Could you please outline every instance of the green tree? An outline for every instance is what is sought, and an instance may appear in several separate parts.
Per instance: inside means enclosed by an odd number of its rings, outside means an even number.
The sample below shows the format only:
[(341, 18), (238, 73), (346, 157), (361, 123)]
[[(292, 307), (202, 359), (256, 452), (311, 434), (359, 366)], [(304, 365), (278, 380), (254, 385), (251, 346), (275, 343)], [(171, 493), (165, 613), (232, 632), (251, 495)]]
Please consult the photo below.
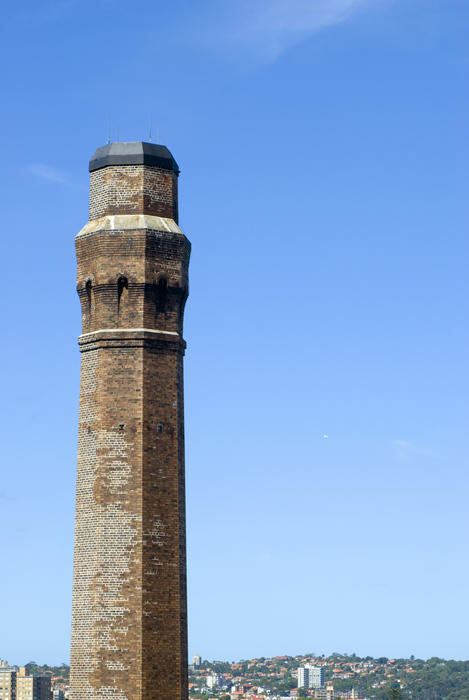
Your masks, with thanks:
[(42, 669), (41, 668), (35, 661), (29, 661), (25, 666), (26, 671), (27, 675), (36, 675), (40, 673)]

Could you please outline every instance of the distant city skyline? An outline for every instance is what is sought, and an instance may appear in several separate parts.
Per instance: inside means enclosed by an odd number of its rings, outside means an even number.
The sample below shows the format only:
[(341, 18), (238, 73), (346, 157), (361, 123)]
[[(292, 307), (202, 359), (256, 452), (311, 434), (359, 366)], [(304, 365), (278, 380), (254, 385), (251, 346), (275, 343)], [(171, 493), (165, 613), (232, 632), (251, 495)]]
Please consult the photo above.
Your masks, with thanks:
[[(392, 689), (401, 688), (403, 698), (420, 697), (424, 700), (452, 698), (456, 700), (465, 700), (469, 692), (469, 680), (467, 674), (469, 661), (450, 661), (435, 657), (426, 661), (418, 659), (393, 659), (334, 654), (328, 657), (307, 655), (292, 657), (283, 655), (270, 658), (263, 657), (239, 662), (208, 661), (189, 667), (189, 691), (190, 700), (204, 697), (208, 690), (215, 696), (225, 700), (227, 694), (238, 700), (280, 700), (286, 697), (310, 696), (324, 700), (388, 700)], [(0, 690), (7, 691), (7, 700), (16, 700), (8, 694), (11, 687), (16, 688), (18, 684), (10, 680), (23, 676), (29, 685), (34, 682), (39, 688), (41, 681), (46, 689), (52, 685), (53, 700), (70, 700), (69, 669), (64, 667), (38, 666), (32, 663), (21, 669), (9, 667), (6, 662), (0, 660)], [(309, 688), (296, 687), (304, 672), (312, 669), (316, 677), (307, 678)], [(44, 697), (35, 700), (50, 700)]]

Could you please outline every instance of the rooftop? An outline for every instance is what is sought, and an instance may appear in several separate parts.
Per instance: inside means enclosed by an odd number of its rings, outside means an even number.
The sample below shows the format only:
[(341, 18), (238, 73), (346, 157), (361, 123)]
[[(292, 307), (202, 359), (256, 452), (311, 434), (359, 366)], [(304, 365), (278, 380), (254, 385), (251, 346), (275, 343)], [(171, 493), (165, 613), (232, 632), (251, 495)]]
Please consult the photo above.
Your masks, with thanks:
[(115, 142), (106, 145), (97, 149), (90, 161), (89, 166), (90, 172), (112, 165), (150, 165), (180, 173), (179, 168), (170, 151), (164, 146), (146, 142)]

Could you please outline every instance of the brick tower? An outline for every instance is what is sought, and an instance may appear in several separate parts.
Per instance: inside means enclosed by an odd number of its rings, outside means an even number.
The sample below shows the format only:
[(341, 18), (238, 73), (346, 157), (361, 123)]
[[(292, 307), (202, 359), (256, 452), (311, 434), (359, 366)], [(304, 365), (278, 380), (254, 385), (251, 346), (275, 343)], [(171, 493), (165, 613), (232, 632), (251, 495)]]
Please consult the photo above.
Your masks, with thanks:
[(97, 150), (90, 163), (90, 220), (77, 236), (78, 292), (81, 301), (83, 331), (78, 342), (82, 351), (71, 657), (71, 700), (187, 700), (187, 644), (183, 392), (183, 311), (188, 292), (189, 242), (178, 227), (177, 196), (178, 165), (166, 147), (141, 142), (111, 144)]

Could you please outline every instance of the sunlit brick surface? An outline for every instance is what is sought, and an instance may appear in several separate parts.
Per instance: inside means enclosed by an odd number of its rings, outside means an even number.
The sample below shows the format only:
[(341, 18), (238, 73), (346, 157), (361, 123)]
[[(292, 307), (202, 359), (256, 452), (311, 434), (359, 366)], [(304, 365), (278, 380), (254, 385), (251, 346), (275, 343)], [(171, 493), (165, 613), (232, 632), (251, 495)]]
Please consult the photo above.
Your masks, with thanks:
[(177, 173), (153, 166), (133, 165), (116, 166), (100, 168), (90, 174), (90, 219), (94, 219), (107, 214), (147, 213), (159, 216), (173, 218), (177, 222)]
[(97, 222), (77, 237), (78, 285), (83, 321), (80, 403), (71, 664), (71, 700), (185, 700), (187, 696), (187, 644), (183, 401), (183, 354), (182, 323), (186, 296), (190, 244), (176, 226), (170, 232), (165, 225), (141, 228), (114, 230), (101, 216), (115, 206), (113, 213), (128, 214), (129, 191), (139, 213), (163, 216), (177, 221), (174, 174), (155, 167), (128, 165), (107, 167), (92, 173), (90, 219)]

